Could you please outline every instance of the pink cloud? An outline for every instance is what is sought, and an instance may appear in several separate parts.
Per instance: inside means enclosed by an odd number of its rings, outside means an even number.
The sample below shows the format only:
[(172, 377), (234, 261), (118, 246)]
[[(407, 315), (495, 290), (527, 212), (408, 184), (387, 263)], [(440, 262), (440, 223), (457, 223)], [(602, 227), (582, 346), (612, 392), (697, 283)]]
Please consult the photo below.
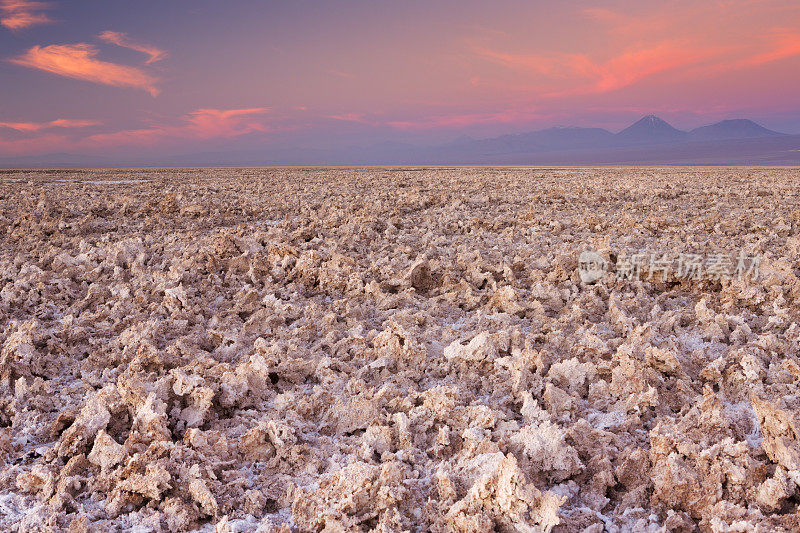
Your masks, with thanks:
[(251, 117), (261, 115), (269, 112), (269, 108), (255, 108), (226, 110), (212, 109), (200, 109), (190, 114), (187, 118), (189, 124), (186, 128), (187, 133), (191, 133), (199, 138), (233, 137), (254, 132), (264, 132), (268, 128), (260, 121)]
[(602, 64), (594, 64), (586, 57), (581, 58), (581, 67), (577, 70), (590, 76), (594, 75), (594, 83), (584, 89), (585, 92), (604, 92), (616, 90), (633, 84), (655, 74), (703, 62), (719, 52), (715, 49), (697, 49), (687, 44), (671, 42), (663, 42), (647, 48), (627, 51)]
[(745, 69), (800, 55), (800, 33), (784, 30), (772, 32), (759, 40), (751, 40), (744, 43), (716, 44), (695, 42), (687, 40), (668, 40), (623, 51), (603, 62), (597, 62), (585, 54), (554, 54), (550, 56), (538, 54), (514, 54), (485, 49), (476, 49), (478, 55), (493, 62), (507, 67), (528, 77), (538, 78), (540, 85), (540, 96), (555, 97), (586, 94), (599, 94), (618, 90), (635, 84), (659, 73), (669, 72), (694, 77), (728, 71)]
[(734, 68), (745, 68), (764, 64), (795, 56), (800, 55), (800, 33), (796, 33), (788, 31), (775, 31), (768, 38), (769, 42), (766, 50), (759, 51), (748, 57), (742, 59), (733, 65)]
[(162, 142), (169, 142), (189, 139), (204, 140), (219, 138), (230, 138), (256, 132), (265, 132), (270, 129), (258, 117), (269, 112), (269, 108), (255, 108), (224, 110), (207, 108), (198, 110), (182, 117), (181, 123), (174, 125), (159, 125), (147, 128), (124, 130), (116, 132), (96, 134), (86, 138), (80, 143), (89, 146), (151, 145)]
[(97, 59), (98, 51), (94, 46), (83, 43), (69, 45), (35, 46), (19, 57), (12, 59), (13, 63), (67, 77), (118, 87), (128, 87), (146, 90), (153, 96), (157, 96), (159, 90), (155, 87), (156, 79), (139, 68), (118, 64)]
[[(719, 55), (720, 63), (728, 63), (728, 69), (743, 68), (793, 56), (798, 54), (796, 24), (800, 16), (800, 4), (792, 0), (718, 0), (714, 2), (685, 2), (679, 10), (672, 6), (660, 6), (638, 15), (620, 13), (602, 8), (584, 9), (584, 14), (609, 25), (608, 32), (610, 36), (624, 35), (629, 38), (644, 42), (658, 38), (659, 34), (682, 38), (697, 48), (713, 47), (732, 52), (732, 56)], [(777, 21), (784, 21), (788, 28), (770, 28), (768, 24), (773, 24)], [(751, 32), (753, 37), (745, 39), (741, 38), (743, 31)], [(768, 51), (759, 51), (766, 46)]]
[(25, 0), (0, 0), (0, 25), (14, 31), (22, 30), (37, 25), (53, 22), (44, 12), (50, 5), (44, 2)]
[(22, 132), (35, 132), (52, 128), (80, 128), (99, 125), (102, 123), (91, 120), (57, 119), (49, 122), (0, 122), (0, 128), (4, 128), (11, 129)]
[(571, 86), (567, 88), (545, 90), (543, 96), (563, 96), (575, 94), (603, 93), (620, 89), (636, 83), (655, 74), (700, 63), (719, 53), (717, 49), (697, 49), (686, 43), (667, 41), (646, 47), (625, 51), (603, 62), (596, 62), (585, 54), (556, 54), (549, 56), (534, 54), (513, 54), (484, 49), (477, 50), (478, 54), (491, 61), (530, 75), (539, 75), (549, 79), (550, 83), (566, 80)]
[(795, 57), (800, 55), (800, 33), (787, 30), (777, 29), (770, 32), (765, 32), (761, 39), (755, 39), (736, 47), (731, 46), (714, 61), (708, 64), (699, 65), (690, 69), (685, 73), (686, 77), (704, 78), (726, 72), (744, 70)]
[(0, 154), (15, 156), (33, 154), (40, 154), (62, 149), (66, 149), (69, 145), (69, 140), (65, 135), (49, 134), (37, 135), (39, 136), (14, 139), (6, 139), (0, 138)]
[(202, 141), (214, 139), (232, 138), (251, 133), (270, 131), (270, 127), (266, 124), (261, 116), (270, 112), (269, 108), (225, 109), (200, 109), (185, 115), (174, 124), (160, 124), (143, 128), (122, 130), (77, 137), (51, 133), (51, 128), (75, 128), (98, 125), (95, 121), (62, 119), (42, 123), (32, 122), (12, 122), (0, 123), (0, 128), (6, 128), (29, 134), (23, 138), (0, 138), (0, 153), (15, 155), (30, 153), (45, 153), (51, 151), (70, 150), (93, 151), (99, 149), (118, 148), (135, 146), (144, 147), (177, 144), (188, 141)]
[(149, 56), (146, 62), (148, 64), (162, 60), (166, 56), (166, 52), (157, 48), (155, 46), (139, 43), (129, 38), (125, 33), (110, 31), (104, 31), (99, 36), (100, 39), (109, 43), (143, 53)]
[(350, 112), (352, 113), (345, 113), (333, 115), (329, 115), (329, 118), (341, 121), (350, 122), (365, 123), (369, 123), (366, 117), (366, 114), (362, 113)]
[[(560, 51), (529, 53), (512, 53), (493, 46), (472, 47), (474, 55), (506, 68), (518, 79), (511, 83), (499, 81), (496, 76), (478, 75), (471, 80), (473, 86), (490, 86), (495, 90), (535, 93), (539, 97), (558, 97), (609, 93), (635, 85), (658, 74), (669, 73), (672, 80), (706, 79), (710, 75), (748, 68), (800, 55), (800, 33), (790, 26), (782, 30), (764, 30), (765, 21), (786, 20), (788, 25), (800, 15), (800, 6), (795, 1), (731, 0), (723, 2), (700, 3), (680, 2), (670, 6), (639, 4), (629, 11), (621, 12), (605, 8), (585, 8), (580, 12), (599, 25), (599, 29), (606, 34), (603, 44), (590, 51), (571, 53)], [(755, 37), (742, 38), (743, 27)], [(593, 32), (587, 27), (587, 36)]]
[(581, 10), (584, 15), (607, 26), (609, 38), (623, 38), (645, 41), (667, 37), (694, 36), (698, 44), (714, 41), (722, 37), (728, 29), (746, 27), (751, 28), (766, 16), (771, 20), (795, 18), (800, 10), (800, 6), (793, 0), (719, 0), (712, 2), (677, 1), (673, 3), (649, 4), (641, 3), (634, 9), (623, 13), (606, 8), (588, 8)]

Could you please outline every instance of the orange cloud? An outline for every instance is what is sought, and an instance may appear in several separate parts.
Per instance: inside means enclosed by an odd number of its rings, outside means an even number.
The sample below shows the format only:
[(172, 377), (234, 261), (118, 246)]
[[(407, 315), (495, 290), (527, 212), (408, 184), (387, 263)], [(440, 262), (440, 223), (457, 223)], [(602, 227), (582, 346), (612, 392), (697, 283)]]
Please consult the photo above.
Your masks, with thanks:
[(269, 112), (269, 108), (250, 108), (246, 109), (223, 110), (215, 109), (200, 109), (190, 114), (187, 118), (189, 125), (185, 128), (186, 132), (202, 139), (224, 137), (232, 137), (254, 132), (262, 132), (267, 130), (261, 121), (250, 118), (255, 115), (262, 115)]
[(760, 65), (798, 55), (800, 55), (800, 33), (782, 31), (773, 33), (769, 38), (770, 42), (767, 50), (756, 53), (737, 62), (734, 66), (736, 68), (742, 68)]
[(69, 45), (63, 45), (35, 46), (19, 57), (11, 60), (13, 63), (49, 72), (66, 77), (119, 87), (129, 87), (146, 90), (153, 96), (157, 96), (159, 91), (155, 86), (156, 80), (150, 75), (138, 68), (104, 61), (97, 59), (98, 52), (96, 48), (88, 44), (80, 43)]
[(166, 56), (166, 52), (151, 45), (138, 43), (130, 39), (125, 33), (110, 31), (104, 31), (98, 36), (101, 40), (123, 47), (143, 53), (149, 56), (146, 62), (148, 64), (162, 60)]
[(160, 125), (152, 127), (92, 135), (83, 140), (82, 144), (91, 146), (150, 145), (160, 142), (187, 139), (207, 140), (217, 138), (230, 138), (251, 133), (268, 131), (268, 127), (255, 117), (270, 112), (269, 108), (255, 108), (226, 110), (214, 109), (201, 109), (188, 114), (182, 118), (182, 123), (177, 125)]
[[(676, 5), (637, 4), (635, 9), (620, 11), (597, 7), (580, 10), (582, 14), (601, 25), (605, 44), (597, 46), (595, 50), (578, 53), (553, 52), (549, 53), (509, 53), (492, 46), (473, 47), (472, 51), (478, 56), (509, 69), (518, 79), (515, 87), (498, 81), (497, 77), (479, 76), (473, 84), (526, 92), (541, 97), (556, 97), (608, 93), (632, 86), (658, 74), (668, 73), (676, 80), (704, 79), (725, 72), (744, 69), (800, 55), (800, 34), (790, 23), (800, 15), (800, 5), (792, 1), (732, 0), (701, 3), (677, 0)], [(764, 31), (764, 24), (776, 20), (785, 20), (787, 28)], [(741, 38), (743, 26), (754, 36), (746, 39)], [(597, 60), (600, 53), (606, 58)], [(755, 34), (753, 27), (761, 28)]]
[(587, 88), (585, 92), (606, 92), (626, 87), (655, 74), (699, 63), (718, 53), (715, 49), (696, 49), (691, 46), (669, 42), (664, 42), (648, 48), (637, 50), (627, 51), (601, 65), (595, 65), (585, 57), (586, 72), (595, 74), (595, 82)]
[(35, 132), (51, 128), (79, 128), (100, 125), (101, 123), (96, 121), (88, 120), (62, 119), (58, 119), (48, 122), (0, 122), (0, 127), (11, 129), (22, 132)]
[(776, 29), (771, 32), (765, 33), (762, 39), (749, 41), (738, 46), (729, 46), (724, 54), (720, 55), (714, 62), (696, 66), (687, 70), (687, 77), (706, 77), (732, 71), (747, 69), (794, 57), (800, 56), (800, 34), (789, 30)]
[(573, 86), (567, 89), (549, 91), (544, 96), (564, 96), (574, 94), (602, 93), (617, 90), (636, 83), (655, 74), (700, 63), (719, 53), (717, 48), (698, 49), (685, 43), (668, 41), (655, 44), (646, 48), (639, 48), (623, 52), (602, 63), (596, 62), (584, 54), (558, 54), (551, 56), (532, 54), (508, 54), (485, 49), (477, 50), (478, 54), (485, 58), (513, 69), (544, 76), (553, 80), (563, 79), (573, 82)]
[(28, 0), (0, 0), (0, 25), (14, 31), (25, 29), (37, 25), (49, 23), (53, 21), (42, 11), (49, 7), (48, 3)]

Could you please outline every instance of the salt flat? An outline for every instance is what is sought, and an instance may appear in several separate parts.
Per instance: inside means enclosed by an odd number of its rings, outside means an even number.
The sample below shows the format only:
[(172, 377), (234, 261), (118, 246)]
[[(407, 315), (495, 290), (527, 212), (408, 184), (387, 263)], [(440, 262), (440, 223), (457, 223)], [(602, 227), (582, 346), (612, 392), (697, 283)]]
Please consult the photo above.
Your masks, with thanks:
[[(518, 168), (157, 169), (64, 171), (1, 171), (0, 184), (0, 529), (17, 531), (92, 530), (343, 531), (656, 531), (797, 530), (800, 474), (800, 317), (800, 200), (796, 168)], [(597, 279), (582, 280), (581, 253), (588, 250), (604, 265)]]

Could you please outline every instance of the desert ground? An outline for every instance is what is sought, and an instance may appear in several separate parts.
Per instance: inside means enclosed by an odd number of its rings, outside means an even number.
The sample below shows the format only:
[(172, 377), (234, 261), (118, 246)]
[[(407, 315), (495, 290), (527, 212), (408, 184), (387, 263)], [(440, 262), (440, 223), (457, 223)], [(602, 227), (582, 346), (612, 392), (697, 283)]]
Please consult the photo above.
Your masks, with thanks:
[[(431, 531), (438, 532), (797, 531), (800, 517), (800, 170), (793, 168), (445, 168), (183, 169), (0, 171), (0, 531)], [(708, 275), (648, 274), (615, 275), (637, 253), (656, 257), (703, 256)], [(708, 258), (743, 254), (760, 262), (747, 276), (713, 274)], [(578, 256), (588, 249), (607, 262), (601, 278), (584, 282)]]

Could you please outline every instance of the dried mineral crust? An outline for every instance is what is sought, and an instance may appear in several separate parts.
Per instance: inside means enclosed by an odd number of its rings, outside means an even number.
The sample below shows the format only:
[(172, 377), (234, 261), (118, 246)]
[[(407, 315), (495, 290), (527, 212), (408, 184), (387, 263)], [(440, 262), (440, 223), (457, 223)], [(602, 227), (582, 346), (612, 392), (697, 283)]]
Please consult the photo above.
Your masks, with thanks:
[[(173, 169), (0, 172), (0, 531), (424, 531), (445, 532), (798, 531), (800, 493), (800, 215), (795, 168), (572, 169)], [(621, 253), (746, 253), (763, 258), (758, 280), (616, 280), (609, 277), (583, 284), (576, 270), (583, 249), (594, 249), (612, 266)]]

